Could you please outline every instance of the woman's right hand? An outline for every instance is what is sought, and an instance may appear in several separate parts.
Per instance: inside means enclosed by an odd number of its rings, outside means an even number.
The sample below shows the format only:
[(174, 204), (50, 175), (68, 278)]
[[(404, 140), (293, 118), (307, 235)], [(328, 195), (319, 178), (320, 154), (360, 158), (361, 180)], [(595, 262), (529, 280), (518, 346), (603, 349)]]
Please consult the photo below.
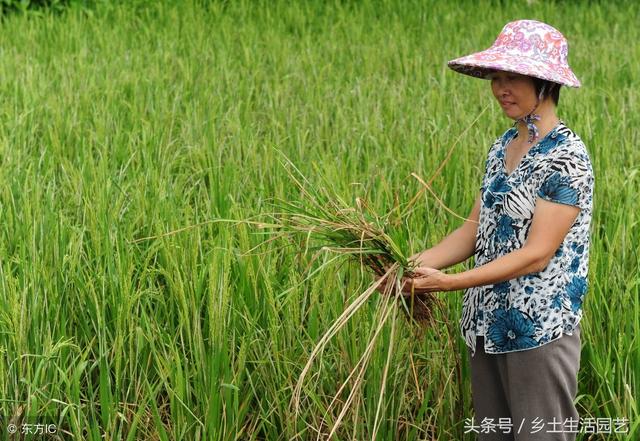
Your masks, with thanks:
[[(397, 286), (392, 286), (395, 285), (395, 280), (390, 279), (390, 275), (386, 274), (385, 276), (376, 276), (376, 281), (381, 281), (376, 289), (380, 294), (387, 295), (395, 296), (396, 292)], [(414, 282), (414, 278), (403, 277), (401, 284), (401, 295), (405, 297), (411, 297), (412, 293), (412, 286)]]

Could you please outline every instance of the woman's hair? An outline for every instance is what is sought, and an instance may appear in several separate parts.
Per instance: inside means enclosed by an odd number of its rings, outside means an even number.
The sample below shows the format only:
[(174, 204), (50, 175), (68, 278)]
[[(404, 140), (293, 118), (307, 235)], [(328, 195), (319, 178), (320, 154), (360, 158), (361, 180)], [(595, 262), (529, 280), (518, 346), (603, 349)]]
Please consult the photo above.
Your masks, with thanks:
[(559, 101), (559, 94), (561, 85), (557, 83), (537, 78), (533, 78), (534, 83), (536, 91), (536, 94), (540, 94), (540, 92), (544, 86), (543, 100), (549, 96), (551, 97), (555, 105), (557, 106)]

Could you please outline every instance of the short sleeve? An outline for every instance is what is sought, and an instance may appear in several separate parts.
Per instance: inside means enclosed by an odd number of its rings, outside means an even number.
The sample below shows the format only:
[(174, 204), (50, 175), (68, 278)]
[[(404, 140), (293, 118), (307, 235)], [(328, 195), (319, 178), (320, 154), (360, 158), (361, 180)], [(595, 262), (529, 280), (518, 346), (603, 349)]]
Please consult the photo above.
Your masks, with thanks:
[(557, 149), (551, 157), (537, 194), (541, 198), (549, 201), (578, 207), (582, 209), (590, 209), (592, 205), (594, 178), (591, 163), (587, 152), (582, 143), (578, 142), (572, 145), (562, 147)]

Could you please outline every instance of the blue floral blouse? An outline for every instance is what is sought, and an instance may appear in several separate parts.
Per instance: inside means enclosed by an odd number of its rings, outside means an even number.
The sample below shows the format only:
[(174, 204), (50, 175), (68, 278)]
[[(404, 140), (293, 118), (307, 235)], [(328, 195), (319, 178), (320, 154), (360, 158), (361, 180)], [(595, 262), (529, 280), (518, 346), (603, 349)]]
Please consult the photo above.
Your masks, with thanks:
[(511, 140), (517, 136), (517, 128), (511, 128), (493, 143), (487, 156), (481, 190), (482, 202), (476, 239), (475, 266), (481, 266), (523, 246), (527, 238), (538, 197), (557, 203), (578, 206), (581, 210), (561, 245), (544, 270), (492, 285), (473, 287), (466, 290), (463, 299), (463, 310), (460, 326), (465, 341), (475, 355), (476, 336), (484, 335), (486, 353), (504, 353), (531, 349), (558, 339), (565, 333), (571, 335), (582, 316), (582, 305), (587, 288), (590, 224), (591, 220), (594, 178), (590, 159), (582, 140), (561, 121), (557, 126), (528, 151), (514, 171), (508, 176), (505, 169), (505, 148)]

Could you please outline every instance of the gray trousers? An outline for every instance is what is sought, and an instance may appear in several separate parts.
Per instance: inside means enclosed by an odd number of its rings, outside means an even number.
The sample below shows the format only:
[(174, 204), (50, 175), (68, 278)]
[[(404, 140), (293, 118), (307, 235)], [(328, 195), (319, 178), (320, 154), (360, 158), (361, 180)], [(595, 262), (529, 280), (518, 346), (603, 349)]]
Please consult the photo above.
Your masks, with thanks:
[(473, 406), (475, 411), (474, 425), (479, 433), (477, 439), (483, 441), (539, 441), (574, 441), (578, 430), (578, 412), (573, 402), (577, 392), (577, 374), (579, 369), (581, 344), (579, 324), (571, 335), (566, 334), (554, 341), (533, 349), (503, 354), (485, 354), (484, 349), (484, 336), (477, 337), (476, 354), (472, 357), (468, 348), (470, 363)]

